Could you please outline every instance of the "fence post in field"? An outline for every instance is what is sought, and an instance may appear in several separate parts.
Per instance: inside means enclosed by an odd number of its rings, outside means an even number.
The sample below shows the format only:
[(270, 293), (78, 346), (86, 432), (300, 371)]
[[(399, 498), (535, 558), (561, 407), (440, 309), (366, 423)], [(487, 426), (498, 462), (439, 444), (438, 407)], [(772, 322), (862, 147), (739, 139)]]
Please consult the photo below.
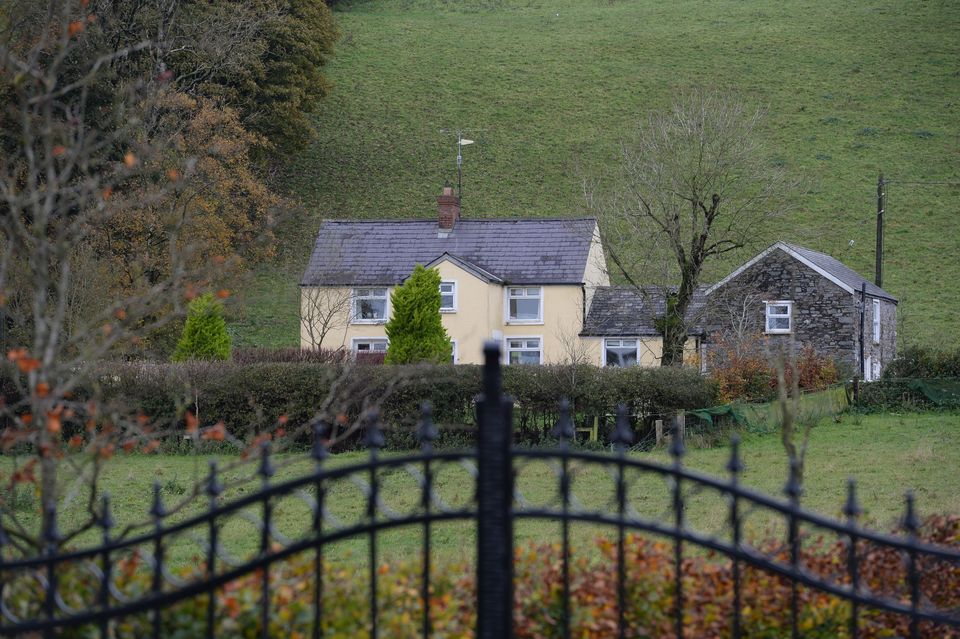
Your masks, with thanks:
[(664, 439), (664, 435), (663, 420), (658, 418), (655, 422), (655, 444), (658, 448), (663, 443)]
[(485, 344), (484, 351), (483, 394), (479, 402), (477, 506), (477, 636), (481, 639), (510, 639), (513, 635), (512, 618), (513, 596), (513, 543), (511, 509), (513, 494), (513, 479), (510, 449), (512, 437), (512, 404), (503, 396), (499, 344), (491, 341)]

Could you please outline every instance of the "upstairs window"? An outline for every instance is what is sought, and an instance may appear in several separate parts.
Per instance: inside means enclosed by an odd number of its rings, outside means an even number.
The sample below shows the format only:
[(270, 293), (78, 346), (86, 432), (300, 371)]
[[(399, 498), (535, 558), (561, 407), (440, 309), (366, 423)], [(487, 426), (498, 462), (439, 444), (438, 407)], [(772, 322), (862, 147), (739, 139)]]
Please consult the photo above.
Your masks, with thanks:
[(766, 304), (766, 333), (783, 334), (792, 332), (792, 301), (769, 301), (764, 303)]
[(542, 364), (542, 357), (541, 340), (539, 337), (533, 338), (528, 337), (526, 338), (507, 338), (507, 360), (509, 364)]
[(639, 360), (638, 353), (639, 340), (634, 338), (608, 338), (604, 340), (604, 362), (605, 366), (618, 367), (636, 366)]
[(387, 288), (359, 288), (353, 290), (353, 323), (384, 323), (387, 318)]
[(507, 319), (509, 323), (542, 323), (542, 287), (507, 287)]
[(441, 312), (449, 313), (456, 312), (457, 303), (456, 292), (456, 283), (451, 281), (445, 281), (440, 284), (441, 303), (440, 308)]

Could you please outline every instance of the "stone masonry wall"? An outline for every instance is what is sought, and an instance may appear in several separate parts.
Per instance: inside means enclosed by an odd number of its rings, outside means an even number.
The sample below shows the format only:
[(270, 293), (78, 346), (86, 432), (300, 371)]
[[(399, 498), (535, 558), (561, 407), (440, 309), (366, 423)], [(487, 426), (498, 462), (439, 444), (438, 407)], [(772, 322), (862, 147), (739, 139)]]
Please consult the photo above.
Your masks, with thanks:
[[(763, 334), (765, 327), (765, 301), (793, 300), (792, 315), (793, 338), (798, 349), (811, 345), (820, 354), (833, 359), (852, 372), (858, 369), (858, 349), (859, 317), (853, 295), (781, 250), (776, 249), (711, 294), (708, 299), (705, 326), (707, 333), (708, 351), (715, 346), (716, 338), (730, 328), (731, 309), (741, 310), (751, 326)], [(791, 336), (787, 334), (764, 334), (772, 351), (787, 347)]]

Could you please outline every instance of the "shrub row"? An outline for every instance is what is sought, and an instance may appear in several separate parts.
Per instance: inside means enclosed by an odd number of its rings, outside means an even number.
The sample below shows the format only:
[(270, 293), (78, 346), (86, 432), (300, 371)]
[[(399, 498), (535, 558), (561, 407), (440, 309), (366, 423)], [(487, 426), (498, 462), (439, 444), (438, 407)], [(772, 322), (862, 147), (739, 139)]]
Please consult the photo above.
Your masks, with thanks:
[(960, 408), (960, 379), (882, 379), (875, 382), (861, 383), (859, 399), (856, 405), (860, 409), (870, 411), (906, 410), (954, 409)]
[(960, 347), (953, 350), (937, 350), (929, 347), (914, 346), (905, 348), (885, 369), (881, 378), (885, 379), (914, 378), (960, 378)]
[[(625, 541), (626, 636), (635, 637), (668, 637), (674, 633), (675, 579), (672, 544), (630, 534)], [(515, 560), (515, 636), (519, 639), (541, 639), (560, 636), (564, 594), (561, 556), (558, 545), (518, 549)], [(617, 546), (607, 538), (599, 537), (597, 553), (575, 553), (570, 563), (571, 636), (586, 639), (614, 637), (618, 621)], [(697, 553), (683, 560), (685, 636), (718, 639), (731, 636), (731, 608), (734, 591), (733, 571), (729, 560)], [(269, 637), (310, 637), (313, 615), (313, 555), (309, 553), (270, 567)], [(753, 639), (779, 639), (790, 635), (792, 588), (787, 579), (741, 564), (742, 637)], [(399, 639), (420, 637), (422, 613), (420, 563), (378, 565), (378, 626), (383, 636)], [(326, 565), (324, 575), (323, 637), (365, 637), (369, 631), (370, 587), (351, 565)], [(476, 620), (474, 568), (465, 563), (437, 567), (432, 577), (430, 615), (435, 637), (473, 637)], [(227, 584), (216, 593), (216, 636), (261, 637), (261, 575), (255, 573)], [(805, 639), (840, 639), (849, 637), (850, 603), (830, 595), (801, 586), (796, 589), (799, 629)], [(896, 600), (908, 598), (907, 566), (898, 552), (860, 542), (860, 587), (866, 592)], [(920, 560), (922, 598), (943, 611), (960, 607), (960, 568), (941, 562)], [(810, 573), (839, 584), (850, 583), (845, 573), (848, 550), (843, 542), (828, 544), (812, 540), (802, 545), (800, 564)], [(161, 634), (166, 637), (202, 636), (207, 612), (207, 596), (200, 595), (163, 612)], [(859, 636), (868, 639), (910, 635), (908, 619), (861, 606)], [(6, 603), (25, 617), (42, 614), (43, 590), (34, 579), (23, 579), (6, 585)], [(149, 593), (151, 572), (134, 556), (117, 564), (115, 586), (129, 598)], [(99, 588), (89, 572), (78, 569), (58, 575), (71, 607), (81, 609), (95, 601)], [(960, 533), (960, 517), (928, 519), (922, 537), (931, 542), (956, 546)], [(149, 636), (151, 617), (149, 612), (124, 618), (111, 630), (114, 638)], [(922, 621), (916, 635), (928, 639), (958, 636), (953, 630)], [(96, 627), (70, 627), (62, 636), (75, 639), (98, 636)], [(790, 561), (779, 542), (764, 545), (784, 565)], [(202, 577), (203, 565), (182, 571), (181, 578)]]
[[(469, 365), (358, 366), (350, 362), (331, 363), (291, 362), (240, 364), (233, 362), (191, 362), (179, 364), (118, 362), (103, 365), (78, 396), (90, 396), (95, 388), (103, 399), (142, 413), (152, 422), (164, 426), (182, 426), (186, 409), (196, 415), (203, 426), (222, 421), (231, 435), (243, 441), (276, 425), (279, 417), (292, 426), (307, 423), (320, 412), (351, 422), (367, 407), (377, 405), (395, 446), (409, 446), (421, 403), (430, 402), (437, 424), (451, 427), (475, 424), (475, 401), (481, 390), (481, 367)], [(515, 399), (514, 415), (520, 442), (539, 442), (556, 423), (559, 398), (569, 398), (578, 420), (584, 421), (613, 412), (618, 403), (628, 403), (633, 414), (654, 415), (714, 405), (717, 400), (715, 385), (690, 368), (602, 368), (583, 366), (516, 366), (503, 368), (504, 390)], [(14, 401), (7, 388), (7, 403)]]

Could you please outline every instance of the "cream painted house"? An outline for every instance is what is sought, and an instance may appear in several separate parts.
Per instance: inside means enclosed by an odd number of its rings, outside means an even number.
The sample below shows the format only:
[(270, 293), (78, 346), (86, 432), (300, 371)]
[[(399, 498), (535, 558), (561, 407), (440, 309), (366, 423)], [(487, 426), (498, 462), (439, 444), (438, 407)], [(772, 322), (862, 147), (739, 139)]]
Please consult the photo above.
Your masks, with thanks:
[[(585, 318), (598, 291), (610, 286), (596, 219), (589, 218), (569, 219), (470, 220), (460, 218), (459, 200), (448, 186), (438, 200), (438, 217), (430, 220), (329, 220), (322, 223), (315, 247), (301, 285), (301, 344), (303, 348), (348, 349), (355, 352), (387, 350), (384, 325), (390, 316), (390, 292), (407, 278), (417, 263), (437, 269), (441, 277), (442, 321), (454, 344), (454, 362), (480, 363), (484, 341), (493, 339), (501, 342), (506, 363), (560, 363), (575, 360), (602, 364), (604, 337), (581, 337)], [(649, 356), (633, 360), (654, 363)], [(648, 350), (637, 348), (637, 355)]]

